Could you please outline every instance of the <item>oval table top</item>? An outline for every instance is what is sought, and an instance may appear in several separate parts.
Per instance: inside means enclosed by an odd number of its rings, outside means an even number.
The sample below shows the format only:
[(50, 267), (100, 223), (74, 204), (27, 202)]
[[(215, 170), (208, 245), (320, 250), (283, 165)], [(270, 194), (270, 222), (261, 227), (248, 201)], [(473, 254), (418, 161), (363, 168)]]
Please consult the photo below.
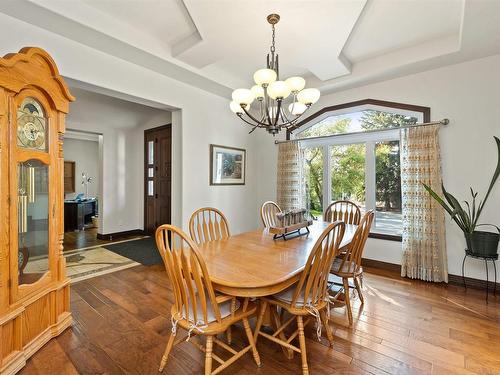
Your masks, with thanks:
[[(310, 234), (284, 240), (280, 239), (273, 240), (273, 235), (262, 229), (238, 234), (227, 239), (205, 243), (199, 247), (215, 289), (229, 295), (241, 297), (257, 297), (269, 295), (282, 291), (298, 280), (304, 268), (309, 255), (316, 241), (328, 223), (316, 220), (310, 228)], [(341, 248), (350, 244), (357, 226), (347, 224), (341, 244)]]

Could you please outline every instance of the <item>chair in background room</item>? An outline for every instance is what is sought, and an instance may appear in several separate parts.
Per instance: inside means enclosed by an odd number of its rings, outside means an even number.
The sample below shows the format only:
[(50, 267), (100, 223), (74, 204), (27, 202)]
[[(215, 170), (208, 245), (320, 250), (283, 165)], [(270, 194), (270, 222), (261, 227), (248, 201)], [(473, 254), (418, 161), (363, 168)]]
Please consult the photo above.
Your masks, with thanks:
[[(257, 306), (246, 299), (242, 306), (235, 297), (224, 295), (215, 295), (208, 271), (196, 244), (181, 230), (174, 226), (165, 224), (159, 227), (156, 232), (156, 239), (157, 247), (164, 262), (175, 298), (175, 302), (171, 308), (172, 328), (163, 357), (162, 357), (159, 370), (163, 371), (173, 346), (181, 342), (188, 341), (205, 353), (205, 375), (219, 372), (226, 368), (247, 352), (252, 349), (255, 362), (260, 366), (260, 358), (255, 346), (253, 335), (247, 318), (256, 313)], [(249, 345), (238, 351), (221, 341), (217, 339), (216, 335), (225, 332), (232, 324), (242, 321)], [(214, 343), (232, 354), (229, 359), (223, 360), (217, 355), (212, 352)], [(192, 336), (206, 336), (206, 343), (204, 347), (201, 343), (194, 342)], [(184, 337), (176, 339), (179, 328), (184, 330), (188, 333)], [(212, 372), (212, 360), (216, 361), (221, 365)], [(236, 310), (232, 311), (232, 305), (236, 305)]]
[(210, 207), (205, 207), (197, 210), (192, 214), (189, 223), (189, 230), (192, 240), (199, 245), (204, 243), (228, 238), (230, 235), (228, 223), (224, 214), (218, 209)]
[[(335, 257), (332, 265), (330, 279), (329, 277), (331, 298), (336, 302), (346, 306), (347, 313), (350, 325), (354, 324), (350, 302), (350, 285), (349, 281), (353, 280), (353, 287), (357, 290), (361, 303), (365, 303), (361, 287), (361, 278), (363, 273), (363, 269), (361, 264), (363, 253), (373, 220), (374, 216), (374, 210), (369, 210), (362, 218), (357, 228), (350, 246), (342, 253)], [(334, 284), (341, 284), (343, 287), (336, 291), (332, 291)], [(344, 295), (344, 301), (339, 299), (342, 291)]]
[(276, 226), (276, 214), (282, 212), (282, 211), (278, 204), (272, 201), (266, 201), (261, 207), (261, 217), (263, 224), (266, 229), (268, 229), (272, 226)]
[(339, 200), (331, 203), (327, 208), (324, 213), (323, 218), (324, 221), (332, 222), (340, 220), (347, 224), (353, 224), (358, 225), (360, 221), (361, 217), (361, 211), (359, 207), (353, 202), (346, 200)]
[[(255, 343), (259, 335), (279, 344), (289, 352), (294, 351), (301, 354), (302, 362), (302, 371), (304, 375), (309, 373), (308, 369), (304, 328), (311, 320), (317, 319), (318, 327), (324, 326), (331, 346), (333, 342), (333, 334), (326, 314), (329, 302), (328, 289), (328, 278), (334, 257), (344, 236), (345, 225), (341, 220), (328, 225), (316, 242), (309, 256), (304, 269), (298, 282), (285, 290), (272, 296), (261, 298), (261, 306), (255, 329)], [(273, 334), (269, 334), (260, 330), (266, 310), (269, 307), (277, 328)], [(287, 311), (292, 317), (284, 323), (277, 315), (277, 311), (273, 307), (278, 307)], [(298, 329), (287, 338), (284, 330), (296, 319)], [(290, 343), (297, 335), (299, 339), (299, 348)]]

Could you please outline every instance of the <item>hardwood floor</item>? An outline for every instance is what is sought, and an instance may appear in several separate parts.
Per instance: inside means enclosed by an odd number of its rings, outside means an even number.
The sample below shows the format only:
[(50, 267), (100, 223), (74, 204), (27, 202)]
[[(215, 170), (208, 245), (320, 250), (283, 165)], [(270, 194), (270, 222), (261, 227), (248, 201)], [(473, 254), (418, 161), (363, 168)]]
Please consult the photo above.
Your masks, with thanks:
[[(500, 374), (500, 296), (490, 298), (490, 303), (486, 305), (484, 292), (453, 286), (444, 286), (404, 279), (386, 272), (368, 270), (364, 282), (365, 305), (361, 309), (358, 298), (354, 298), (354, 325), (349, 329), (343, 309), (333, 310), (331, 323), (335, 336), (334, 348), (329, 348), (326, 338), (318, 343), (312, 323), (306, 333), (310, 374)], [(26, 367), (21, 371), (22, 375), (75, 374), (157, 374), (160, 360), (171, 325), (168, 313), (173, 299), (164, 268), (158, 265), (149, 267), (140, 266), (73, 284), (71, 295), (74, 324), (59, 337), (51, 341), (29, 360)], [(300, 374), (300, 356), (296, 355), (293, 360), (287, 360), (278, 346), (261, 338), (257, 344), (264, 367), (257, 369), (250, 353), (221, 373), (228, 374)], [(204, 355), (186, 342), (175, 347), (163, 374), (190, 374), (203, 373)], [(233, 329), (234, 344), (242, 348), (243, 332), (240, 327)]]
[(114, 242), (126, 240), (141, 237), (136, 234), (131, 234), (113, 237), (113, 240), (102, 240), (97, 238), (97, 228), (88, 228), (83, 231), (78, 231), (66, 232), (64, 235), (64, 251), (84, 248), (107, 244)]

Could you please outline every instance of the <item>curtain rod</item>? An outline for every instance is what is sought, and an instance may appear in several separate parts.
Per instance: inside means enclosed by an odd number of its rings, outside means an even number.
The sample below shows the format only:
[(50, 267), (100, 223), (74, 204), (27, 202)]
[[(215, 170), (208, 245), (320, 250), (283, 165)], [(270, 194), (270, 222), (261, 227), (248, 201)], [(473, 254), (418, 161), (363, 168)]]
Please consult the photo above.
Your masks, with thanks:
[(346, 136), (349, 135), (362, 134), (382, 132), (386, 131), (412, 128), (416, 127), (434, 125), (448, 125), (450, 120), (445, 118), (444, 120), (417, 124), (407, 125), (399, 127), (388, 128), (363, 131), (359, 131), (346, 133), (342, 133), (324, 136), (309, 137), (307, 138), (281, 141), (275, 140), (275, 144), (278, 144), (291, 142), (305, 140), (303, 141), (310, 140), (325, 139), (329, 138)]

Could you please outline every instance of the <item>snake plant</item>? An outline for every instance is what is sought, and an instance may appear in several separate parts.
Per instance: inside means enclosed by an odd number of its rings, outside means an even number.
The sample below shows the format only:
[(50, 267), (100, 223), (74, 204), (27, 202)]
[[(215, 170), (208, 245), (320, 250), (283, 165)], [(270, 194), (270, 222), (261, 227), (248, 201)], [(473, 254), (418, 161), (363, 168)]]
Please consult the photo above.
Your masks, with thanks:
[(469, 233), (473, 233), (477, 226), (494, 226), (500, 234), (500, 227), (493, 224), (477, 224), (485, 204), (500, 174), (500, 139), (495, 136), (494, 139), (495, 139), (498, 151), (498, 157), (497, 166), (485, 197), (477, 203), (477, 199), (478, 193), (474, 191), (471, 186), (470, 191), (472, 197), (472, 201), (464, 201), (464, 206), (450, 193), (445, 188), (442, 183), (442, 192), (444, 196), (444, 199), (437, 194), (432, 188), (425, 184), (423, 184), (425, 188), (429, 193), (448, 213), (455, 222), (465, 234)]

